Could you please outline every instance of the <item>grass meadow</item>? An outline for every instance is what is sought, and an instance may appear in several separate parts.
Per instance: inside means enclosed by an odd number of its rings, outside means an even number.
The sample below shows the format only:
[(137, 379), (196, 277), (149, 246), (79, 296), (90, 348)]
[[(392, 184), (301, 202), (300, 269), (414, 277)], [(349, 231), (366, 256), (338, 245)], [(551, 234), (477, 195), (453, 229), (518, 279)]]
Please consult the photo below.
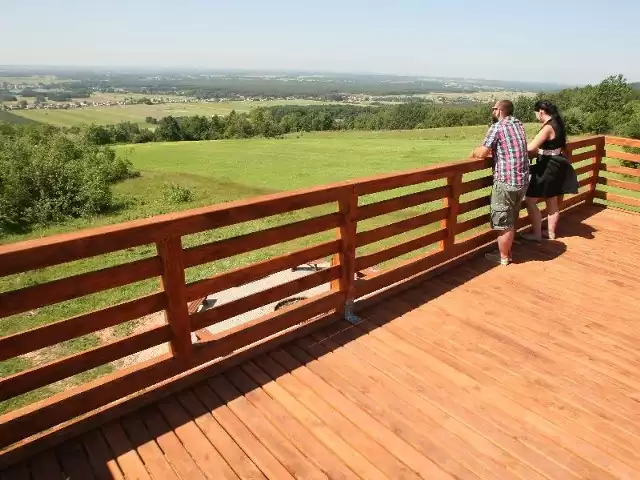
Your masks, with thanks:
[[(240, 112), (247, 112), (256, 107), (267, 107), (279, 105), (320, 105), (329, 103), (309, 100), (275, 100), (258, 102), (248, 101), (235, 101), (212, 103), (172, 103), (149, 105), (123, 105), (96, 107), (87, 107), (64, 110), (47, 110), (43, 109), (27, 110), (16, 110), (11, 113), (24, 118), (33, 121), (67, 127), (85, 124), (116, 124), (122, 122), (129, 122), (136, 123), (142, 127), (150, 128), (153, 126), (145, 123), (145, 117), (161, 118), (167, 116), (190, 116), (199, 115), (208, 116), (229, 114), (233, 110)], [(99, 101), (92, 96), (90, 101)]]

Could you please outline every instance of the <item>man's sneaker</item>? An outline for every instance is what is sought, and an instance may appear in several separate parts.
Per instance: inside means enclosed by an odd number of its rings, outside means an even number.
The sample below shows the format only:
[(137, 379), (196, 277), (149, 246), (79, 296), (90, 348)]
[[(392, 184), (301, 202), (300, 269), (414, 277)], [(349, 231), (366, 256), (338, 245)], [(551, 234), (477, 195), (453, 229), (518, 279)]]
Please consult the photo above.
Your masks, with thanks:
[(512, 262), (512, 258), (503, 258), (499, 252), (492, 252), (490, 253), (486, 253), (485, 256), (486, 259), (494, 263), (502, 265), (507, 265)]

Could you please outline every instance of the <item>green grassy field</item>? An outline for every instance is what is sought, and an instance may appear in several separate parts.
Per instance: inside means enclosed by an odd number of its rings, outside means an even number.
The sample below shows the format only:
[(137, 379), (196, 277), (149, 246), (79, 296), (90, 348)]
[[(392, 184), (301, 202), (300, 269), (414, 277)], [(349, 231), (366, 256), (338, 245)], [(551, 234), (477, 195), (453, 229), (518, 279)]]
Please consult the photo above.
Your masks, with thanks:
[[(382, 173), (397, 172), (423, 166), (466, 158), (472, 147), (482, 140), (486, 126), (406, 131), (305, 133), (280, 139), (225, 140), (204, 142), (161, 143), (118, 146), (118, 153), (129, 157), (142, 176), (119, 183), (114, 188), (119, 207), (109, 214), (89, 219), (79, 219), (25, 233), (0, 237), (1, 244), (140, 218), (274, 192), (318, 185)], [(158, 279), (152, 279), (7, 318), (0, 321), (0, 337), (145, 295), (159, 288)], [(84, 260), (0, 279), (0, 292), (16, 289), (155, 255), (155, 246), (146, 245)], [(305, 246), (334, 238), (335, 232), (330, 231), (235, 257), (188, 269), (186, 278), (191, 281)], [(326, 212), (331, 206), (315, 208), (188, 236), (183, 239), (184, 246), (192, 246), (259, 230)], [(99, 332), (57, 346), (46, 351), (0, 363), (0, 377), (100, 344), (106, 337)], [(116, 366), (108, 365), (0, 404), (0, 413), (20, 406), (113, 370)], [(369, 220), (358, 225), (361, 231), (441, 207), (442, 202), (438, 201)], [(364, 247), (358, 253), (371, 252), (421, 236), (439, 226), (432, 225)], [(426, 188), (425, 184), (364, 197), (361, 204)], [(178, 185), (192, 193), (189, 202), (173, 203), (168, 197), (169, 185)], [(135, 321), (114, 328), (107, 337), (113, 339), (129, 334), (136, 325)], [(531, 124), (528, 128), (530, 135), (538, 128)], [(470, 217), (483, 213), (477, 211), (466, 214)], [(418, 251), (401, 258), (415, 256)]]
[(6, 111), (0, 111), (0, 123), (22, 124), (35, 123), (39, 123), (35, 121), (18, 115), (14, 113)]
[(18, 77), (10, 76), (0, 76), (0, 82), (6, 82), (12, 84), (17, 84), (36, 85), (42, 83), (46, 84), (61, 83), (68, 81), (53, 75), (35, 75), (33, 76)]
[(131, 122), (136, 123), (143, 127), (151, 127), (145, 123), (145, 118), (149, 116), (156, 118), (168, 116), (184, 116), (203, 115), (208, 116), (229, 114), (233, 110), (240, 112), (246, 112), (259, 106), (264, 107), (279, 105), (323, 105), (329, 102), (298, 100), (275, 100), (273, 101), (251, 102), (244, 101), (209, 103), (172, 103), (152, 105), (123, 105), (104, 107), (88, 107), (65, 110), (14, 110), (14, 114), (25, 118), (44, 123), (48, 123), (60, 126), (71, 126), (83, 124), (114, 124), (122, 122)]

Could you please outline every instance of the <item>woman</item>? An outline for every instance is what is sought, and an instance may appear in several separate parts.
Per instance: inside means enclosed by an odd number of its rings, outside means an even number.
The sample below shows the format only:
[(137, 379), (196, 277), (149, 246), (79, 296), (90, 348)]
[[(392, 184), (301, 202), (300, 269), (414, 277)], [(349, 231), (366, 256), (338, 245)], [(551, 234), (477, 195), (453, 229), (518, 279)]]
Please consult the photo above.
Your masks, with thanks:
[[(556, 106), (548, 100), (535, 102), (534, 108), (537, 120), (543, 124), (538, 134), (527, 146), (531, 158), (537, 156), (537, 163), (531, 167), (531, 179), (526, 195), (525, 202), (533, 228), (533, 232), (522, 236), (525, 240), (542, 241), (542, 216), (537, 204), (540, 199), (544, 199), (546, 203), (548, 216), (548, 239), (555, 239), (559, 216), (559, 198), (565, 193), (576, 193), (575, 185), (570, 180), (576, 175), (564, 152), (567, 142), (564, 124)], [(571, 183), (571, 187), (566, 188), (567, 180)]]

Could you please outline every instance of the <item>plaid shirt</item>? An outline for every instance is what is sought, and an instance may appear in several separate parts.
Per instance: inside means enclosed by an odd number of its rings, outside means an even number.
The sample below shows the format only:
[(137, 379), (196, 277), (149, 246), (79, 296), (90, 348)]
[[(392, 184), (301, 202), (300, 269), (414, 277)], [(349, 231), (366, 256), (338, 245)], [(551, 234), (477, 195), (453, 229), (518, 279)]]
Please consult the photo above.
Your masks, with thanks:
[(529, 182), (529, 162), (528, 158), (526, 134), (522, 123), (514, 117), (510, 116), (495, 123), (490, 127), (482, 145), (491, 149), (494, 162), (494, 180), (515, 187), (525, 187)]

